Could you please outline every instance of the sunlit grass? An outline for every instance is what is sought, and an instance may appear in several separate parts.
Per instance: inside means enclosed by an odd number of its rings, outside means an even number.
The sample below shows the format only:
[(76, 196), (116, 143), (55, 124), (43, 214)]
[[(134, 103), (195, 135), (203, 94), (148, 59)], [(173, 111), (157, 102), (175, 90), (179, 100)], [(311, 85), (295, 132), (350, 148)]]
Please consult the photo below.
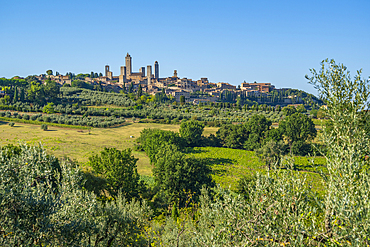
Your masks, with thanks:
[[(249, 177), (253, 176), (254, 174), (258, 172), (263, 174), (267, 172), (267, 168), (263, 162), (259, 160), (253, 151), (248, 151), (236, 149), (209, 147), (201, 147), (197, 148), (194, 148), (194, 151), (188, 155), (199, 158), (206, 159), (211, 166), (213, 171), (212, 176), (216, 183), (221, 185), (223, 187), (229, 187), (234, 190), (236, 189), (238, 180), (244, 176)], [(323, 157), (316, 157), (312, 166), (307, 157), (295, 157), (295, 163), (296, 171), (305, 175), (307, 175), (307, 182), (313, 186), (314, 190), (320, 193), (323, 193), (323, 189), (322, 180), (319, 174), (320, 170), (326, 172), (324, 167), (325, 161)]]

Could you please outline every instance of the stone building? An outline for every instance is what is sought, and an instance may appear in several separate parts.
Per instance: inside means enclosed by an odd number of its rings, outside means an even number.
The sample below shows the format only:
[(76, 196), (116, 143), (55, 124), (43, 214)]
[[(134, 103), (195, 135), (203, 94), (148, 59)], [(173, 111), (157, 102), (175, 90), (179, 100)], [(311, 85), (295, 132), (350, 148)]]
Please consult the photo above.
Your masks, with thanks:
[(228, 89), (235, 90), (236, 88), (236, 86), (234, 86), (228, 83), (220, 82), (218, 84), (217, 82), (217, 87), (220, 89)]
[(247, 83), (245, 82), (241, 84), (241, 90), (244, 90), (249, 91), (256, 90), (260, 92), (264, 92), (267, 93), (271, 91), (275, 88), (271, 83), (256, 83), (258, 82), (252, 83)]

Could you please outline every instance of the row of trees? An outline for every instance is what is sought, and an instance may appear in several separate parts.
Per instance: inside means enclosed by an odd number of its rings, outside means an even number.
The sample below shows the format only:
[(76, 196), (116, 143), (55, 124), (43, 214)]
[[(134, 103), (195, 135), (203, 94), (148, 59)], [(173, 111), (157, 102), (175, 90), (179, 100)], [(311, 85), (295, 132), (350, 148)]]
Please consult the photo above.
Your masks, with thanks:
[(274, 90), (267, 94), (260, 93), (258, 96), (254, 94), (250, 95), (246, 92), (240, 91), (242, 92), (227, 90), (225, 90), (221, 93), (220, 98), (222, 102), (236, 103), (238, 105), (242, 106), (246, 104), (251, 105), (258, 103), (264, 104), (262, 103), (274, 105), (281, 104), (287, 104), (286, 101), (290, 101), (292, 104), (301, 103), (298, 101), (303, 101), (307, 105), (322, 104), (323, 102), (312, 94), (309, 94), (301, 90), (293, 89), (281, 89), (279, 90)]
[[(102, 128), (106, 128), (123, 124), (126, 120), (124, 118), (108, 117), (94, 117), (72, 116), (65, 115), (47, 114), (36, 114), (32, 115), (24, 114), (20, 114), (17, 112), (12, 113), (8, 111), (6, 112), (0, 112), (0, 117), (15, 118), (34, 121), (49, 123), (53, 123), (70, 125), (83, 126), (97, 127)], [(44, 106), (45, 110), (47, 110), (47, 106)]]
[[(216, 135), (223, 147), (242, 149), (251, 150), (251, 151), (256, 150), (264, 146), (270, 141), (277, 143), (282, 141), (285, 139), (287, 141), (290, 152), (299, 155), (305, 155), (311, 151), (310, 144), (306, 142), (312, 140), (316, 137), (317, 133), (315, 126), (311, 119), (304, 114), (296, 112), (288, 116), (279, 122), (279, 126), (276, 128), (271, 128), (272, 122), (263, 115), (255, 115), (248, 120), (245, 124), (236, 125), (230, 124), (221, 126)], [(287, 148), (282, 145), (281, 144), (283, 154)]]
[(8, 97), (5, 96), (0, 103), (7, 105), (11, 103), (22, 102), (26, 101), (35, 103), (40, 104), (46, 104), (46, 102), (50, 101), (52, 102), (57, 100), (60, 89), (56, 82), (49, 79), (45, 81), (45, 84), (35, 81), (27, 82), (27, 80), (19, 79), (5, 79), (1, 78), (0, 84), (4, 85), (3, 88)]

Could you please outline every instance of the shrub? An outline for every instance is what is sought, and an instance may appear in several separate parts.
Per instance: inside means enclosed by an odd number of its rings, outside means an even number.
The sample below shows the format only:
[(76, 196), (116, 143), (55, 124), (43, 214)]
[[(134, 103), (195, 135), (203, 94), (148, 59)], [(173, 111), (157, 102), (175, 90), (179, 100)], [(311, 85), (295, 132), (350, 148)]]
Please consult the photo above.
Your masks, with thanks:
[(48, 116), (43, 116), (43, 121), (46, 122), (50, 122), (51, 120), (52, 119)]
[(128, 149), (120, 151), (115, 148), (104, 148), (104, 150), (100, 152), (100, 155), (96, 155), (89, 157), (89, 164), (94, 170), (98, 174), (102, 175), (106, 181), (105, 190), (109, 192), (109, 195), (116, 198), (120, 192), (124, 196), (129, 200), (135, 198), (139, 198), (141, 183), (139, 182), (140, 178), (137, 172), (137, 167), (136, 163), (138, 159), (134, 157), (131, 153), (131, 149)]
[(44, 124), (42, 124), (41, 127), (41, 129), (45, 131), (48, 130), (48, 125)]
[(7, 124), (11, 127), (12, 127), (16, 124), (14, 122), (10, 122)]

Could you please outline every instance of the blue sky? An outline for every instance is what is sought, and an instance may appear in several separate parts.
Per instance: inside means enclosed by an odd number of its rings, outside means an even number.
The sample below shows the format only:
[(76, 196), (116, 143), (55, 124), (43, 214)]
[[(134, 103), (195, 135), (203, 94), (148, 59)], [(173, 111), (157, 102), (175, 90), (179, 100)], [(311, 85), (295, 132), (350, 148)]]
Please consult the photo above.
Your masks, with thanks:
[(339, 0), (315, 1), (272, 1), (263, 0), (257, 1), (122, 1), (67, 0), (63, 1), (21, 0), (8, 1), (0, 0), (0, 77), (24, 76), (44, 73), (49, 69), (62, 73), (71, 72), (78, 73), (103, 72), (106, 64), (110, 65), (114, 75), (118, 75), (120, 66), (124, 64), (124, 57), (128, 51), (133, 59), (133, 70), (138, 71), (140, 67), (160, 62), (160, 77), (171, 76), (176, 68), (179, 76), (197, 80), (202, 77), (206, 77), (213, 82), (228, 82), (237, 86), (244, 81), (270, 82), (279, 88), (284, 87), (296, 88), (315, 93), (304, 77), (311, 68), (319, 68), (321, 60), (332, 57), (336, 62), (345, 64), (353, 74), (358, 69), (363, 68), (363, 76), (367, 78), (370, 74), (370, 0), (344, 1)]

